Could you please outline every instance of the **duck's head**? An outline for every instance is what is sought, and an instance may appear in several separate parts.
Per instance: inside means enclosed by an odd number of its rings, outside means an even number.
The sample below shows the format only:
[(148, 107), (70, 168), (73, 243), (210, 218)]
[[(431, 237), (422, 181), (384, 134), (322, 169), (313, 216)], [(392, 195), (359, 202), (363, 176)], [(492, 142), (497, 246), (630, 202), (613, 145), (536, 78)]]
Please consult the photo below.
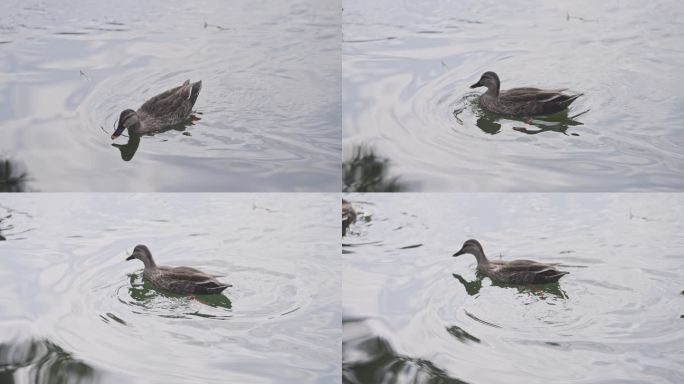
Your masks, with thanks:
[(146, 268), (156, 266), (151, 254), (147, 246), (143, 245), (137, 245), (130, 256), (126, 258), (127, 262), (129, 260), (137, 259), (141, 260), (144, 264)]
[(140, 125), (140, 121), (138, 115), (133, 109), (127, 109), (122, 111), (119, 118), (118, 123), (117, 129), (111, 137), (112, 141), (118, 137), (122, 134), (125, 129), (136, 129)]
[(500, 81), (497, 74), (494, 72), (490, 71), (483, 73), (479, 81), (469, 87), (472, 88), (470, 89), (484, 86), (489, 89), (495, 89), (498, 91), (500, 85)]
[(465, 241), (461, 249), (452, 256), (455, 257), (465, 254), (471, 254), (477, 257), (484, 256), (484, 252), (482, 246), (476, 239), (470, 239)]

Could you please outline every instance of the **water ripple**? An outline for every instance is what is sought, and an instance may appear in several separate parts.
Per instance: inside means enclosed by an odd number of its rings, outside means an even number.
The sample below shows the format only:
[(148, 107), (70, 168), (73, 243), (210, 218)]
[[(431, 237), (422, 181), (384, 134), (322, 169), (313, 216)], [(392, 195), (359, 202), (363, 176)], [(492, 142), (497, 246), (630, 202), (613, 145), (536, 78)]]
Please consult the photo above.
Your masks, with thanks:
[[(417, 7), (413, 4), (391, 7), (353, 2), (345, 5), (345, 42), (343, 47), (344, 95), (344, 158), (351, 158), (355, 147), (372, 143), (377, 157), (387, 159), (391, 176), (402, 178), (414, 190), (441, 191), (552, 191), (679, 190), (684, 188), (684, 160), (675, 143), (681, 143), (681, 88), (671, 74), (684, 60), (683, 51), (673, 52), (678, 22), (666, 9), (672, 7), (671, 1), (657, 1), (642, 10), (661, 21), (645, 34), (630, 28), (635, 23), (644, 23), (643, 14), (633, 11), (641, 7), (625, 6), (607, 12), (608, 5), (593, 5), (579, 13), (550, 4), (536, 10), (540, 16), (531, 26), (524, 17), (511, 17), (508, 7), (487, 7), (468, 1), (459, 7), (462, 19), (478, 23), (454, 21), (452, 4), (432, 1), (429, 6)], [(585, 94), (573, 104), (568, 114), (533, 119), (530, 123), (497, 116), (483, 111), (475, 102), (476, 94), (468, 88), (486, 70), (496, 70), (502, 79), (502, 87), (535, 86), (565, 88)], [(633, 54), (654, 41), (661, 42), (644, 54)], [(610, 19), (588, 17), (592, 14), (603, 15), (613, 12)]]
[[(343, 308), (345, 316), (344, 353), (345, 378), (354, 383), (370, 383), (382, 376), (400, 382), (442, 382), (443, 377), (469, 381), (508, 382), (517, 378), (536, 383), (550, 382), (555, 377), (568, 377), (589, 382), (609, 381), (617, 377), (604, 367), (613, 366), (639, 381), (677, 383), (682, 364), (674, 358), (684, 337), (680, 322), (682, 297), (681, 278), (674, 272), (684, 267), (684, 236), (680, 233), (684, 200), (678, 195), (489, 194), (464, 195), (420, 194), (345, 195), (358, 212), (368, 212), (373, 218), (372, 222), (356, 221), (345, 240)], [(559, 267), (571, 273), (557, 284), (530, 286), (501, 285), (475, 274), (475, 259), (450, 257), (466, 238), (480, 238), (491, 259), (502, 253), (504, 259), (527, 258), (561, 263)], [(396, 376), (400, 366), (407, 376)]]

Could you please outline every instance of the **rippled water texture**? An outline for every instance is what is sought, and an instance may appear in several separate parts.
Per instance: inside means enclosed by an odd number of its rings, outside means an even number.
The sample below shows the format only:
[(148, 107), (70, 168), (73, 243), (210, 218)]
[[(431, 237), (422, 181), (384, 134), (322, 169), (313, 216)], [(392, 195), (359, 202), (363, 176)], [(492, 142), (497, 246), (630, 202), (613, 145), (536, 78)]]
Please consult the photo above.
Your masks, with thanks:
[[(337, 1), (220, 1), (216, 0), (148, 2), (130, 1), (8, 1), (3, 1), (0, 17), (0, 159), (6, 157), (25, 166), (30, 180), (24, 189), (55, 191), (69, 190), (140, 191), (245, 191), (340, 190), (340, 9)], [(146, 100), (187, 80), (203, 80), (203, 87), (194, 108), (196, 120), (155, 135), (129, 141), (127, 137), (110, 140), (114, 125), (123, 109), (136, 109)]]
[[(680, 190), (684, 189), (684, 79), (680, 70), (684, 63), (684, 4), (674, 0), (638, 1), (516, 1), (512, 2), (450, 1), (372, 2), (346, 0), (343, 15), (343, 131), (346, 191), (390, 190), (453, 191), (577, 191)], [(568, 88), (570, 92), (585, 93), (572, 106), (569, 114), (533, 120), (530, 124), (482, 112), (475, 102), (482, 89), (468, 89), (487, 69), (499, 73), (503, 89), (525, 86)]]
[[(680, 195), (518, 194), (442, 195), (432, 194), (377, 194), (345, 196), (356, 208), (360, 217), (343, 240), (343, 372), (346, 383), (552, 383), (680, 383), (684, 381), (684, 252), (684, 197)], [(476, 277), (474, 256), (451, 257), (467, 238), (478, 238), (490, 258), (525, 259), (562, 263), (560, 269), (570, 272), (556, 284), (532, 286), (502, 286)]]
[[(0, 255), (0, 382), (63, 382), (148, 383), (152, 379), (166, 383), (333, 383), (340, 378), (340, 282), (338, 197), (320, 195), (134, 195), (45, 195), (36, 196), (16, 195), (3, 197), (0, 209)], [(217, 279), (233, 285), (219, 295), (182, 296), (158, 291), (141, 278), (142, 262), (124, 260), (137, 243), (147, 243), (159, 265), (184, 265), (222, 276)]]

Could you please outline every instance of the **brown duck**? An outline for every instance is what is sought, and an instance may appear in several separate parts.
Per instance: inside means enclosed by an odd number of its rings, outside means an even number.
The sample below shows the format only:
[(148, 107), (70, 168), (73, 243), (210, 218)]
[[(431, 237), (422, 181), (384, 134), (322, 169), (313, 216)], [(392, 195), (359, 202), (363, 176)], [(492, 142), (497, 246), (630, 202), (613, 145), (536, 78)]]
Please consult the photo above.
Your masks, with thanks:
[(553, 114), (567, 109), (581, 94), (570, 95), (563, 93), (564, 89), (543, 89), (527, 87), (517, 88), (501, 91), (499, 78), (496, 73), (489, 71), (482, 74), (478, 82), (470, 86), (469, 88), (486, 87), (487, 91), (479, 97), (479, 104), (485, 109), (498, 114), (520, 117), (527, 117)]
[(132, 254), (125, 260), (140, 259), (144, 264), (143, 277), (149, 281), (156, 288), (179, 294), (216, 294), (221, 292), (232, 285), (219, 282), (215, 277), (193, 268), (183, 266), (179, 267), (157, 266), (148, 248), (144, 245), (137, 245)]
[(552, 283), (556, 282), (563, 276), (569, 273), (555, 269), (554, 264), (547, 264), (529, 260), (514, 260), (510, 261), (496, 260), (490, 261), (486, 257), (482, 247), (478, 241), (473, 239), (470, 239), (465, 242), (460, 250), (453, 255), (454, 257), (466, 254), (470, 254), (474, 255), (477, 261), (477, 270), (494, 281), (507, 284), (519, 284)]
[(202, 81), (191, 83), (187, 79), (183, 84), (155, 96), (147, 101), (136, 111), (129, 109), (122, 111), (119, 118), (117, 128), (111, 138), (113, 140), (120, 136), (128, 128), (129, 134), (142, 135), (156, 132), (173, 125), (181, 123), (188, 118), (196, 101), (202, 86)]

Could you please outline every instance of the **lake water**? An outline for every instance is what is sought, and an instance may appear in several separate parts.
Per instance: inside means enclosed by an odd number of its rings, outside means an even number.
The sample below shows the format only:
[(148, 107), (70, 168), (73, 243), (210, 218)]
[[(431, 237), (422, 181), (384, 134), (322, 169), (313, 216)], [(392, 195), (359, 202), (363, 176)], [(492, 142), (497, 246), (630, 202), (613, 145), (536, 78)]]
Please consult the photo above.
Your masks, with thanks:
[[(127, 0), (114, 3), (106, 1), (28, 1), (4, 0), (0, 17), (0, 160), (9, 159), (28, 174), (24, 189), (47, 191), (340, 191), (340, 7), (338, 1), (222, 1), (218, 0), (146, 2)], [(188, 80), (203, 80), (203, 87), (194, 108), (197, 120), (138, 140), (110, 139), (116, 121), (123, 109), (134, 109), (153, 96)]]
[[(684, 80), (680, 70), (684, 63), (684, 4), (675, 0), (635, 1), (559, 1), (531, 2), (459, 1), (369, 2), (350, 0), (343, 3), (343, 149), (345, 165), (344, 187), (348, 191), (571, 191), (684, 190)], [(585, 93), (572, 106), (569, 114), (525, 123), (483, 112), (475, 102), (482, 89), (468, 89), (487, 70), (498, 72), (503, 89), (525, 86), (568, 88), (570, 92)]]
[[(600, 194), (352, 194), (344, 196), (355, 206), (360, 216), (343, 240), (343, 381), (352, 383), (684, 383), (684, 217), (684, 195), (671, 194), (604, 195)], [(561, 263), (560, 269), (570, 272), (556, 284), (532, 286), (503, 286), (476, 277), (474, 256), (451, 257), (468, 237), (480, 240), (489, 258), (524, 259)]]
[[(341, 345), (339, 211), (339, 197), (319, 194), (236, 194), (226, 195), (204, 194), (55, 194), (31, 195), (3, 195), (0, 204), (0, 255), (0, 382), (188, 383), (332, 383), (340, 381)], [(138, 260), (124, 261), (138, 243), (147, 244), (159, 265), (188, 265), (221, 276), (217, 279), (233, 285), (219, 295), (181, 296), (155, 290), (141, 278), (143, 264)]]

